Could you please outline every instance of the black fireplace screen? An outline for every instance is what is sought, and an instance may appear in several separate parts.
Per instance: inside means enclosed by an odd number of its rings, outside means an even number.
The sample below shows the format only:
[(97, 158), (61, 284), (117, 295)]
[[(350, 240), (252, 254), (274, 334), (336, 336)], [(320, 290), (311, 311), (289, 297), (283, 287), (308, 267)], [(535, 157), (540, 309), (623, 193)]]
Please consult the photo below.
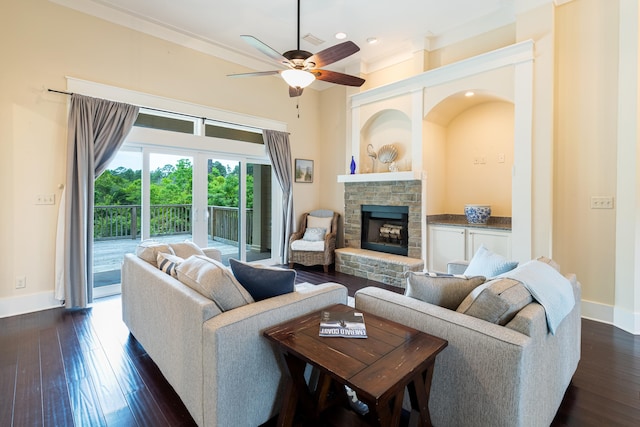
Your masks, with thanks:
[(362, 220), (361, 230), (361, 248), (382, 252), (407, 256), (408, 254), (408, 215), (409, 211), (408, 206), (391, 206), (369, 205), (361, 205)]

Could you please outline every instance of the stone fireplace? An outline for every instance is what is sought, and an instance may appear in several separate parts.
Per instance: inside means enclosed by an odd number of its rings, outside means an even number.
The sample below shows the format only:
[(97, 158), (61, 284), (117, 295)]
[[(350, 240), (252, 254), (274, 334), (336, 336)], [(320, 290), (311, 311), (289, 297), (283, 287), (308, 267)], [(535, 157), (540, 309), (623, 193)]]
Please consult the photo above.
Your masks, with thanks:
[[(374, 280), (404, 288), (404, 275), (406, 271), (421, 271), (424, 266), (421, 256), (422, 181), (414, 180), (351, 182), (345, 182), (344, 248), (336, 250), (336, 270), (349, 274)], [(363, 219), (369, 216), (367, 230), (363, 230)], [(396, 227), (402, 227), (396, 238)], [(362, 238), (371, 234), (378, 237)], [(389, 207), (384, 213), (381, 207)], [(371, 215), (374, 220), (371, 226)]]

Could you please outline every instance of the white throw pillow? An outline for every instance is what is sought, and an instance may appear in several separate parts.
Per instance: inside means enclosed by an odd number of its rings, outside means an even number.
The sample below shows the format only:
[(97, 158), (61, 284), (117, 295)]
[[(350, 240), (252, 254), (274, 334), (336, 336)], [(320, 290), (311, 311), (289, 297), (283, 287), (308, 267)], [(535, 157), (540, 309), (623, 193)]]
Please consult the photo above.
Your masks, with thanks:
[(194, 243), (190, 241), (183, 241), (185, 242), (171, 243), (169, 244), (175, 255), (185, 259), (193, 255), (206, 255), (201, 248)]
[(164, 272), (177, 279), (177, 273), (176, 269), (179, 264), (185, 260), (180, 257), (173, 255), (160, 252), (157, 256), (157, 264), (159, 269)]
[(332, 217), (316, 217), (309, 215), (307, 217), (307, 228), (323, 228), (326, 230), (326, 234), (331, 234), (331, 229)]
[(306, 241), (323, 241), (326, 234), (326, 229), (322, 228), (313, 227), (311, 228), (307, 228), (302, 239)]
[(484, 276), (487, 278), (492, 278), (515, 268), (518, 264), (517, 262), (508, 260), (504, 257), (489, 250), (482, 244), (471, 260), (463, 275), (468, 276)]
[(174, 255), (174, 252), (168, 244), (159, 242), (154, 240), (145, 240), (138, 245), (136, 249), (136, 255), (140, 258), (151, 264), (157, 268), (157, 259), (158, 253), (164, 253)]

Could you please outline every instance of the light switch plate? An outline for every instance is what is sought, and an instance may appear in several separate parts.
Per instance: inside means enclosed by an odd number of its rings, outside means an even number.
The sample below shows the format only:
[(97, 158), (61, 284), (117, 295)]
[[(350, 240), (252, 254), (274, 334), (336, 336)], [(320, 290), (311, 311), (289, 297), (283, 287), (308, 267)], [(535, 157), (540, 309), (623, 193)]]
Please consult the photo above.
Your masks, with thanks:
[(614, 200), (612, 196), (591, 196), (591, 209), (614, 209)]

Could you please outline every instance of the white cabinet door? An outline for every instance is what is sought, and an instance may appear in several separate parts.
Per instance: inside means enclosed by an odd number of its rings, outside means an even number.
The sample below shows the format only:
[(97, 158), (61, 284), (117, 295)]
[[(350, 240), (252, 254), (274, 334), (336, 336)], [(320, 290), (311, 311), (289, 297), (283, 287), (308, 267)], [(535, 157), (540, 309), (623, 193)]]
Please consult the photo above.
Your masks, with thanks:
[(428, 226), (429, 240), (429, 271), (440, 272), (447, 272), (447, 263), (453, 260), (460, 260), (465, 259), (465, 228), (460, 227)]
[(472, 228), (467, 228), (466, 260), (470, 260), (476, 252), (480, 246), (484, 244), (485, 247), (493, 252), (501, 255), (508, 259), (511, 259), (511, 233), (507, 231), (492, 230)]

